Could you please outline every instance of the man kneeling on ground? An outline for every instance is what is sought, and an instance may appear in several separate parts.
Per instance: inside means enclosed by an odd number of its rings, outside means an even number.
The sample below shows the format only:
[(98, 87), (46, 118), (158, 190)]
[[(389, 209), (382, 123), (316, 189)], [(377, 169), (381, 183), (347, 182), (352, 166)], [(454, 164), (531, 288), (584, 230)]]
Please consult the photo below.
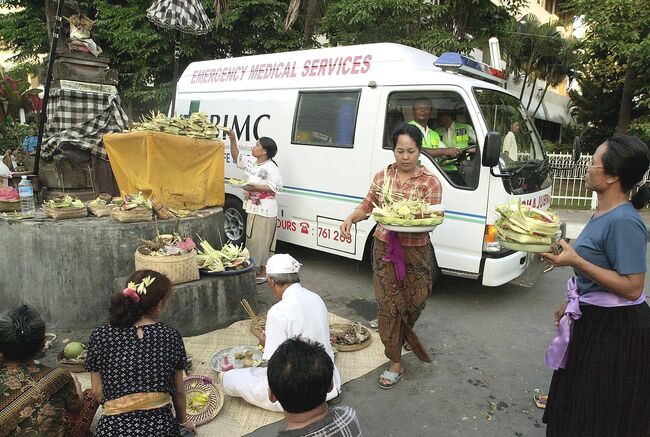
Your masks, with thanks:
[(279, 346), (270, 359), (268, 365), (269, 398), (272, 403), (278, 401), (283, 406), (287, 429), (278, 433), (277, 437), (361, 437), (362, 433), (355, 410), (346, 406), (328, 408), (326, 401), (327, 392), (333, 388), (333, 377), (334, 366), (330, 357), (319, 343), (294, 338), (287, 340)]
[[(268, 360), (282, 343), (287, 339), (299, 336), (304, 339), (320, 343), (333, 362), (334, 356), (330, 341), (330, 335), (327, 309), (320, 296), (302, 287), (298, 274), (300, 263), (288, 254), (276, 254), (269, 258), (266, 265), (267, 283), (273, 293), (280, 301), (271, 307), (267, 313), (265, 334), (260, 337), (260, 342), (265, 346), (263, 359)], [(226, 394), (242, 398), (253, 405), (272, 411), (282, 411), (281, 403), (269, 401), (268, 392), (267, 368), (254, 368), (233, 369), (223, 373), (223, 386)], [(334, 365), (333, 376), (334, 385), (327, 395), (328, 401), (338, 397), (340, 393), (341, 381), (338, 370)]]

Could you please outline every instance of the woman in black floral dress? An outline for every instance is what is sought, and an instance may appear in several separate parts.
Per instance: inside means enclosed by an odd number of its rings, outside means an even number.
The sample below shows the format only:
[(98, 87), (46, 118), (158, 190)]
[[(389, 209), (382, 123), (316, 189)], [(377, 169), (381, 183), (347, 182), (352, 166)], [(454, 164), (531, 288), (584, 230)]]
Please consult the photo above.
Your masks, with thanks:
[(157, 321), (171, 294), (171, 281), (161, 273), (143, 269), (132, 274), (125, 289), (112, 297), (110, 309), (110, 323), (96, 329), (91, 335), (85, 367), (92, 373), (92, 387), (96, 397), (102, 400), (105, 415), (99, 420), (96, 436), (180, 436), (180, 425), (196, 433), (195, 426), (186, 421), (185, 391), (183, 384), (183, 372), (187, 363), (186, 354), (182, 337), (177, 330)]

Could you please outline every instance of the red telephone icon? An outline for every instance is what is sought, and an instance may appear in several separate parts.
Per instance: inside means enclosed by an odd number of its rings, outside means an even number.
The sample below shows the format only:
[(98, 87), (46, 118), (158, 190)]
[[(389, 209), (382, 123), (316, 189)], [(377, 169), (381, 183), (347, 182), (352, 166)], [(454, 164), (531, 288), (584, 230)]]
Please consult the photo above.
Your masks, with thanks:
[(301, 229), (301, 233), (304, 234), (309, 234), (309, 223), (305, 222), (301, 222), (299, 225)]

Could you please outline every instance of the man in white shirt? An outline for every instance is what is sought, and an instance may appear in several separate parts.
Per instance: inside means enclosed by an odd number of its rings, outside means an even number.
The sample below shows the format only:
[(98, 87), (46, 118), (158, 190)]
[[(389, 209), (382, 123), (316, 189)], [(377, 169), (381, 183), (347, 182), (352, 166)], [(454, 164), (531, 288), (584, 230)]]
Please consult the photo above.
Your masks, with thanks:
[(505, 136), (503, 141), (503, 145), (502, 149), (504, 157), (505, 157), (513, 161), (518, 161), (518, 155), (516, 139), (515, 135), (519, 132), (520, 128), (519, 122), (516, 121), (511, 124), (510, 130)]
[[(327, 309), (321, 298), (316, 294), (302, 287), (298, 274), (300, 263), (288, 254), (276, 254), (269, 258), (266, 267), (268, 283), (273, 293), (280, 301), (269, 309), (266, 319), (266, 331), (260, 338), (260, 342), (265, 346), (263, 359), (268, 360), (282, 343), (289, 338), (299, 337), (320, 343), (334, 362), (334, 356), (330, 341), (330, 334)], [(246, 368), (244, 369), (235, 369), (222, 373), (224, 391), (229, 395), (239, 397), (254, 405), (268, 410), (281, 412), (282, 408), (279, 402), (270, 402), (268, 394), (267, 368)], [(341, 380), (338, 369), (334, 367), (333, 388), (327, 395), (327, 401), (335, 398), (340, 394)]]

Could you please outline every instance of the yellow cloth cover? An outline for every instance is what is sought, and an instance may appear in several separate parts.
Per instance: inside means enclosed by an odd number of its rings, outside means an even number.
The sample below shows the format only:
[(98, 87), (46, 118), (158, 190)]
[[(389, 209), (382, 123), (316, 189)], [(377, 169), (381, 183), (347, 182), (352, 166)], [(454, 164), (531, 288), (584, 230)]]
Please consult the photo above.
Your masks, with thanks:
[(169, 393), (159, 392), (149, 392), (145, 393), (135, 393), (127, 395), (111, 400), (106, 401), (104, 404), (104, 414), (108, 416), (126, 413), (141, 410), (149, 410), (159, 408), (171, 403), (171, 397)]
[(206, 140), (158, 132), (138, 131), (134, 132), (104, 135), (103, 140), (115, 178), (122, 194), (136, 194), (140, 192), (148, 196), (152, 194), (167, 207), (175, 209), (187, 209), (192, 210), (214, 206), (223, 206), (225, 197), (224, 186), (224, 143), (219, 140)]

